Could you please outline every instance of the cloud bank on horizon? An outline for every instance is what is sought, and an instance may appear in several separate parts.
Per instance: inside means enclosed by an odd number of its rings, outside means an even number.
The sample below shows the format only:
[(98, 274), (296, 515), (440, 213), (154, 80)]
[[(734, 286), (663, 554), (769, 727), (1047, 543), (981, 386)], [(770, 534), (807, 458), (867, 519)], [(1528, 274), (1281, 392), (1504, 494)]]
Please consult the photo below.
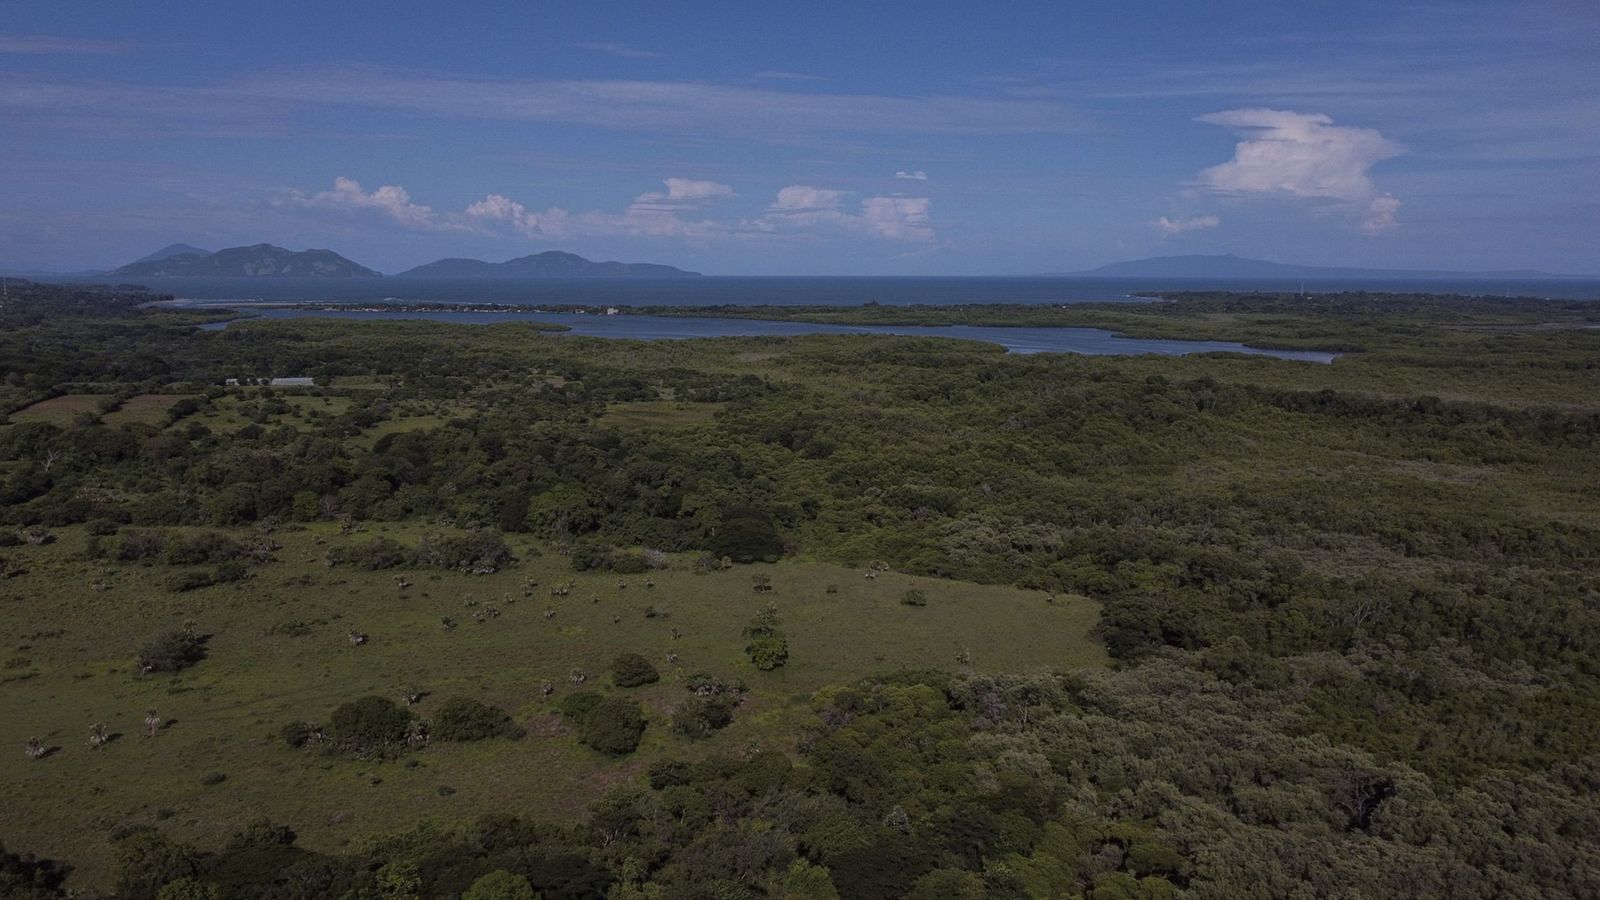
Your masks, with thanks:
[[(1332, 11), (1230, 0), (1255, 26), (1244, 33), (1179, 0), (1158, 0), (1143, 17), (1030, 2), (1004, 18), (941, 7), (911, 27), (888, 11), (829, 5), (755, 13), (706, 1), (671, 10), (643, 3), (616, 10), (524, 10), (471, 2), (448, 25), (420, 27), (403, 0), (383, 19), (294, 0), (272, 15), (246, 3), (214, 3), (159, 26), (139, 10), (106, 7), (94, 16), (43, 5), (13, 10), (0, 34), (0, 268), (75, 268), (114, 264), (168, 242), (322, 244), (393, 270), (441, 255), (501, 256), (554, 247), (597, 255), (645, 257), (728, 273), (993, 273), (1064, 270), (1160, 252), (1230, 252), (1298, 262), (1400, 267), (1600, 270), (1599, 71), (1561, 62), (1600, 42), (1600, 15), (1563, 0), (1492, 0), (1452, 9), (1360, 1)], [(290, 27), (298, 11), (318, 17), (316, 35)]]

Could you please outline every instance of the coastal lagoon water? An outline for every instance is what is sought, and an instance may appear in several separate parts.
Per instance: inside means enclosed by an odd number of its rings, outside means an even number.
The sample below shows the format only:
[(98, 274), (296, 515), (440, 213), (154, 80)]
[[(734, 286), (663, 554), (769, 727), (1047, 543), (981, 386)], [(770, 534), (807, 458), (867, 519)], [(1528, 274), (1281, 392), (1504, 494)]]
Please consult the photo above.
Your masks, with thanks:
[[(1331, 363), (1337, 354), (1325, 352), (1258, 349), (1232, 342), (1142, 339), (1123, 337), (1102, 329), (1067, 327), (905, 326), (843, 325), (746, 319), (564, 313), (455, 311), (376, 311), (369, 309), (306, 309), (240, 304), (228, 305), (263, 318), (277, 319), (306, 317), (375, 320), (420, 320), (466, 324), (529, 322), (565, 326), (570, 330), (549, 334), (647, 340), (823, 334), (882, 334), (975, 340), (996, 344), (1016, 353), (1056, 352), (1096, 355), (1162, 354), (1173, 355), (1213, 352), (1230, 352), (1318, 363)], [(216, 302), (189, 302), (188, 306), (221, 306)], [(202, 327), (224, 328), (226, 322)]]

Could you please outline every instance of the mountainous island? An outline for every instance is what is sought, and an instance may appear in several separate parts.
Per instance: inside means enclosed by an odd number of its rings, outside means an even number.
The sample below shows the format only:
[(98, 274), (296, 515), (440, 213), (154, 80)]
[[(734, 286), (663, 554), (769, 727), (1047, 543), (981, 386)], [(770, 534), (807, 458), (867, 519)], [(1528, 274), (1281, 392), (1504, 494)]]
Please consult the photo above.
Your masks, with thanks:
[(589, 277), (696, 277), (702, 273), (683, 270), (669, 265), (646, 263), (626, 263), (614, 261), (595, 262), (575, 254), (559, 251), (546, 251), (498, 263), (466, 258), (449, 258), (422, 265), (400, 273), (396, 277), (464, 278), (497, 278), (501, 279)]
[(1315, 279), (1320, 278), (1412, 278), (1416, 279), (1493, 278), (1554, 278), (1571, 277), (1529, 269), (1490, 271), (1447, 271), (1313, 266), (1281, 263), (1222, 254), (1218, 255), (1184, 255), (1155, 257), (1114, 263), (1088, 270), (1056, 274), (1078, 277), (1218, 278), (1230, 279), (1293, 278)]
[[(249, 246), (229, 248), (212, 253), (190, 252), (199, 248), (183, 249), (185, 245), (174, 245), (148, 257), (113, 270), (107, 274), (114, 276), (184, 277), (197, 276), (222, 277), (379, 277), (381, 273), (358, 264), (330, 250), (316, 249), (297, 251), (263, 243)], [(180, 251), (169, 255), (162, 255), (173, 249)]]

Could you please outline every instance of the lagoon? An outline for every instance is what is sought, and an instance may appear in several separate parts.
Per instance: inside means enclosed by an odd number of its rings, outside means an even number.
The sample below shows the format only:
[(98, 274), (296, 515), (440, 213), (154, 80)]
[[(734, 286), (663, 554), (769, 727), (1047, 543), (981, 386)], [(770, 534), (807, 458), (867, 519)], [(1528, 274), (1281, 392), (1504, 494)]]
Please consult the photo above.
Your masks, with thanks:
[[(586, 314), (565, 312), (383, 311), (367, 307), (347, 309), (299, 309), (280, 306), (191, 301), (180, 305), (243, 309), (260, 318), (278, 319), (307, 317), (370, 320), (419, 320), (479, 325), (512, 322), (533, 322), (567, 327), (567, 331), (550, 333), (590, 337), (649, 340), (825, 334), (877, 334), (962, 339), (998, 344), (1010, 352), (1027, 354), (1045, 352), (1095, 355), (1182, 354), (1227, 352), (1325, 364), (1339, 356), (1331, 352), (1264, 349), (1231, 342), (1147, 339), (1122, 336), (1097, 328), (1059, 327), (845, 325), (749, 319)], [(204, 326), (211, 329), (227, 327), (225, 322)]]

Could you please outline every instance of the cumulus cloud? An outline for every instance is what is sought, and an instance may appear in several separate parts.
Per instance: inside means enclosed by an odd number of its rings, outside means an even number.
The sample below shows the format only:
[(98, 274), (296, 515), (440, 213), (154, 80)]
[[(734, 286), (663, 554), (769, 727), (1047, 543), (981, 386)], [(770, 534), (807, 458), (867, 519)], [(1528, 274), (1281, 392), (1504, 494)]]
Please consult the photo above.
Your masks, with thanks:
[(903, 171), (897, 171), (894, 176), (897, 179), (907, 180), (926, 181), (928, 177), (925, 171), (918, 170), (913, 172)]
[(754, 224), (762, 231), (777, 231), (823, 227), (889, 240), (912, 242), (931, 242), (936, 238), (930, 217), (931, 199), (924, 198), (874, 196), (861, 199), (858, 212), (846, 210), (844, 201), (850, 192), (792, 184), (781, 189), (763, 217)]
[(1152, 227), (1167, 235), (1176, 235), (1191, 231), (1215, 228), (1221, 224), (1221, 218), (1215, 215), (1206, 215), (1187, 218), (1175, 219), (1163, 216), (1151, 223)]
[(1231, 110), (1200, 116), (1198, 121), (1232, 128), (1243, 134), (1232, 160), (1203, 170), (1197, 178), (1200, 186), (1217, 194), (1240, 197), (1276, 196), (1328, 200), (1360, 216), (1362, 230), (1374, 234), (1397, 227), (1398, 199), (1379, 191), (1369, 176), (1374, 164), (1404, 153), (1404, 148), (1372, 129), (1335, 125), (1330, 116), (1261, 108)]
[(310, 193), (291, 190), (278, 205), (297, 208), (375, 213), (411, 229), (460, 231), (550, 239), (580, 236), (669, 237), (692, 239), (761, 237), (832, 231), (903, 242), (933, 242), (934, 235), (928, 198), (866, 197), (855, 210), (845, 206), (851, 192), (798, 185), (783, 187), (761, 217), (741, 220), (704, 218), (700, 208), (737, 195), (731, 186), (714, 181), (677, 178), (663, 179), (665, 190), (641, 193), (620, 212), (601, 210), (573, 212), (554, 206), (541, 210), (494, 192), (456, 212), (443, 212), (413, 202), (405, 189), (390, 184), (368, 192), (354, 179), (338, 177), (332, 190)]
[(358, 181), (344, 177), (337, 177), (333, 189), (309, 195), (296, 191), (291, 193), (288, 200), (290, 205), (308, 208), (355, 210), (364, 209), (375, 210), (402, 224), (413, 227), (430, 228), (441, 224), (430, 207), (413, 203), (405, 189), (398, 186), (389, 185), (381, 186), (370, 192), (365, 192)]
[(675, 178), (664, 179), (667, 190), (663, 192), (647, 192), (635, 198), (634, 205), (647, 205), (659, 208), (678, 208), (694, 205), (704, 201), (735, 196), (735, 191), (731, 186), (712, 181)]

